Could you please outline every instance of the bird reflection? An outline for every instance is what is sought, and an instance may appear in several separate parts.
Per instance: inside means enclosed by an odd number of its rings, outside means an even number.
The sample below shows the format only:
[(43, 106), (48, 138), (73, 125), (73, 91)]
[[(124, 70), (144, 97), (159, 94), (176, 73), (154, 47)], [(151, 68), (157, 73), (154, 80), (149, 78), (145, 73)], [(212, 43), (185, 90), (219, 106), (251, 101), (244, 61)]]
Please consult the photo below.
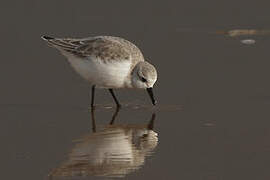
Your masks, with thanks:
[(49, 175), (52, 178), (56, 176), (82, 177), (89, 176), (125, 177), (125, 175), (138, 169), (144, 164), (146, 156), (151, 155), (158, 142), (157, 134), (153, 131), (155, 116), (153, 113), (150, 121), (146, 124), (138, 125), (140, 124), (115, 124), (115, 120), (120, 109), (116, 109), (108, 125), (100, 130), (96, 129), (95, 110), (91, 109), (92, 125), (92, 131), (94, 132), (88, 134), (79, 140), (68, 156), (68, 160), (64, 162), (59, 167), (52, 170)]

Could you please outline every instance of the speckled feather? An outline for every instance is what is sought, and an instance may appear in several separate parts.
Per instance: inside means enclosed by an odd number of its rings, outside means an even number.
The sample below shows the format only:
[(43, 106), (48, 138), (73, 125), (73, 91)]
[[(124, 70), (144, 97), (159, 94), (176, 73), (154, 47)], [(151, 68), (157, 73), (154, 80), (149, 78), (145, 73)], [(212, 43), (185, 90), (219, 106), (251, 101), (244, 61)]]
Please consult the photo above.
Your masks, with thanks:
[(58, 38), (52, 39), (48, 41), (50, 45), (55, 46), (57, 49), (65, 51), (75, 56), (83, 58), (84, 57), (94, 57), (103, 61), (104, 63), (116, 60), (121, 61), (131, 60), (133, 65), (140, 61), (144, 61), (144, 58), (139, 48), (132, 43), (124, 39), (119, 37), (105, 36), (95, 36), (97, 37), (92, 37), (80, 39), (62, 38), (64, 39)]

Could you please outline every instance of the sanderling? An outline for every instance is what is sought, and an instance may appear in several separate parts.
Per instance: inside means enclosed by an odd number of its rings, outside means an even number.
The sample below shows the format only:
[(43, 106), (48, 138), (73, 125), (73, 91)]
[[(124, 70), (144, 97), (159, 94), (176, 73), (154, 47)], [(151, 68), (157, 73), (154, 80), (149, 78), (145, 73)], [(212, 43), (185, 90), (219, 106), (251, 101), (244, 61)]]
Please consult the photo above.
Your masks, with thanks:
[(49, 45), (57, 49), (66, 57), (68, 61), (78, 74), (79, 74), (85, 79), (92, 84), (91, 106), (94, 107), (94, 102), (95, 88), (105, 88), (109, 90), (117, 106), (120, 107), (120, 104), (115, 95), (113, 89), (124, 88), (133, 88), (146, 89), (151, 99), (153, 105), (155, 105), (156, 101), (153, 94), (153, 86), (157, 79), (157, 72), (154, 66), (144, 60), (143, 55), (137, 46), (130, 42), (120, 37), (104, 36), (100, 36), (77, 39), (71, 38), (55, 38), (46, 36), (42, 36), (42, 39), (46, 40)]

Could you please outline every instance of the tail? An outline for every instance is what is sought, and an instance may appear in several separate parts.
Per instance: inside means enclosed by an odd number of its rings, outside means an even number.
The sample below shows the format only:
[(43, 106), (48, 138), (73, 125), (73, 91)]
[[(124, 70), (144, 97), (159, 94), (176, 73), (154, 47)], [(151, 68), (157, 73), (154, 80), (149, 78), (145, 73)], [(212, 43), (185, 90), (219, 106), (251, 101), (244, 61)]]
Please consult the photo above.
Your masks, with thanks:
[(42, 36), (41, 38), (46, 41), (54, 40), (55, 38), (47, 36)]
[(42, 36), (41, 38), (47, 42), (49, 46), (51, 46), (61, 51), (61, 50), (70, 51), (74, 50), (76, 48), (74, 44), (70, 43), (70, 40), (72, 39), (67, 39), (55, 38), (48, 36)]

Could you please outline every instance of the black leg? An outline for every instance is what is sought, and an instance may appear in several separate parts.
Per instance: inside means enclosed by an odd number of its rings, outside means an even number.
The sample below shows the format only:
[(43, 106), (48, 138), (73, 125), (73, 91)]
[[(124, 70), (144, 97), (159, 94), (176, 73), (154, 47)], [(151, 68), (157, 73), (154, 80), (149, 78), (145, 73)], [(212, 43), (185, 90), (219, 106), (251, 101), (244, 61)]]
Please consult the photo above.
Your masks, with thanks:
[(116, 97), (113, 91), (113, 89), (109, 89), (109, 91), (111, 94), (118, 108), (121, 107), (121, 106)]
[(92, 131), (95, 132), (96, 132), (96, 126), (95, 115), (94, 111), (96, 110), (93, 108), (91, 108), (91, 112), (92, 124)]
[(114, 113), (110, 122), (110, 124), (111, 126), (114, 122), (117, 116), (120, 109), (117, 105), (116, 111)]
[(92, 86), (91, 97), (91, 107), (93, 108), (94, 107), (94, 103), (95, 89), (95, 85)]

